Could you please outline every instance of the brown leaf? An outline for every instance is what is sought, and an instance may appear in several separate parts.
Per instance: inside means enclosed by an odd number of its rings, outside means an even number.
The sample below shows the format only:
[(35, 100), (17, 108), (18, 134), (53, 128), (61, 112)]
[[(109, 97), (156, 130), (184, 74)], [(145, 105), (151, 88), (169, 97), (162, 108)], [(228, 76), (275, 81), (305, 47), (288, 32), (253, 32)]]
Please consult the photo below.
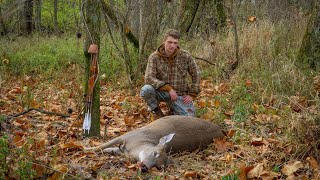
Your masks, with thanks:
[(41, 108), (41, 107), (40, 103), (36, 102), (38, 101), (32, 100), (31, 101), (31, 107), (36, 108)]
[(206, 106), (206, 101), (202, 100), (198, 102), (198, 106), (201, 108), (207, 107)]
[(209, 120), (214, 118), (215, 112), (213, 110), (209, 109), (207, 112), (207, 113), (204, 114), (200, 117), (203, 119)]
[(37, 80), (35, 80), (30, 76), (26, 76), (23, 81), (24, 85), (31, 87), (33, 87), (35, 85), (36, 81)]
[(246, 84), (245, 82), (246, 87), (248, 87), (252, 86), (252, 82), (250, 80), (246, 80)]
[(263, 139), (262, 137), (258, 138), (252, 138), (251, 145), (256, 146), (260, 146), (264, 144)]
[(257, 165), (252, 169), (248, 172), (247, 177), (250, 178), (256, 178), (260, 177), (262, 173), (264, 168), (264, 164), (262, 163), (261, 163)]
[(233, 116), (234, 115), (234, 111), (232, 110), (230, 111), (225, 111), (224, 114), (228, 116)]
[(47, 169), (43, 166), (38, 164), (32, 164), (32, 169), (36, 171), (37, 178), (38, 177), (42, 177), (44, 174), (46, 170)]
[(52, 173), (52, 176), (48, 177), (49, 180), (57, 180), (61, 179), (62, 175), (68, 171), (67, 165), (59, 164), (58, 164), (54, 166), (55, 171), (53, 175)]
[(305, 106), (306, 108), (307, 102), (307, 97), (303, 96), (291, 96), (290, 99), (290, 105), (293, 111), (298, 112), (300, 112)]
[(256, 19), (256, 16), (249, 16), (248, 19), (248, 21), (252, 23), (256, 21), (257, 17)]
[(320, 91), (320, 76), (316, 76), (312, 79), (314, 80), (313, 83), (314, 84), (314, 88), (316, 91)]
[(278, 178), (281, 174), (274, 172), (270, 171), (266, 172), (268, 171), (266, 171), (262, 172), (262, 175), (260, 176), (262, 180), (273, 180)]
[(320, 169), (318, 161), (313, 157), (311, 156), (312, 157), (307, 157), (308, 162), (309, 162), (312, 169), (317, 170), (315, 169)]
[(141, 166), (139, 163), (137, 164), (126, 164), (126, 166), (128, 169), (136, 171), (139, 167), (140, 166)]
[(134, 116), (130, 115), (131, 116), (126, 116), (124, 117), (124, 121), (126, 125), (127, 126), (131, 127), (132, 126), (135, 124), (135, 120)]
[(315, 170), (313, 176), (315, 178), (312, 178), (316, 180), (320, 179), (320, 170)]
[(258, 105), (254, 103), (253, 106), (254, 111), (257, 112), (258, 112), (259, 108), (259, 105)]
[(230, 85), (227, 83), (220, 83), (219, 85), (214, 87), (214, 89), (219, 93), (223, 93), (221, 94), (228, 92), (230, 89)]
[(48, 135), (45, 131), (41, 131), (43, 132), (40, 132), (34, 135), (34, 138), (35, 142), (32, 148), (32, 149), (36, 150), (40, 150), (45, 148), (45, 146), (48, 142), (47, 139)]
[(231, 162), (232, 160), (232, 155), (228, 154), (226, 154), (225, 157), (226, 162)]
[(227, 136), (230, 138), (232, 138), (235, 132), (235, 131), (236, 130), (232, 129), (228, 131)]
[(303, 168), (303, 165), (301, 161), (295, 161), (294, 163), (290, 163), (284, 166), (281, 170), (282, 173), (288, 176), (293, 175), (293, 173), (295, 173), (298, 169)]
[(7, 59), (3, 59), (2, 62), (4, 64), (9, 64), (10, 61)]
[(84, 149), (83, 145), (77, 142), (66, 142), (68, 143), (64, 143), (60, 145), (60, 148), (63, 149), (68, 149), (73, 148)]
[(223, 152), (227, 151), (227, 149), (232, 147), (232, 143), (230, 142), (228, 142), (223, 139), (215, 139), (214, 141), (214, 145), (218, 152)]
[(196, 178), (197, 176), (197, 172), (193, 171), (187, 171), (184, 173), (184, 177), (189, 178)]
[(221, 103), (220, 102), (219, 100), (215, 99), (214, 101), (214, 105), (215, 107), (219, 107)]
[(209, 86), (213, 83), (212, 82), (211, 80), (201, 80), (201, 86), (206, 88), (211, 87)]
[(254, 168), (254, 166), (248, 166), (242, 165), (240, 166), (240, 170), (239, 179), (242, 180), (246, 180), (247, 178), (247, 176), (248, 172)]
[(21, 88), (20, 87), (16, 87), (9, 91), (10, 94), (21, 94), (22, 92)]
[(24, 143), (23, 135), (16, 133), (14, 137), (13, 142), (15, 145), (19, 147), (23, 145)]

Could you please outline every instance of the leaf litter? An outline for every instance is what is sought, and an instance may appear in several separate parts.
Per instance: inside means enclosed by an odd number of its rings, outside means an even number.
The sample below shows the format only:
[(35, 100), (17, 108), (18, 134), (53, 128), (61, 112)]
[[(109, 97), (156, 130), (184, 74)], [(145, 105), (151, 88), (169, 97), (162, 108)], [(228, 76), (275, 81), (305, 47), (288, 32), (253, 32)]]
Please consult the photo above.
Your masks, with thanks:
[[(230, 84), (226, 83), (215, 85), (209, 80), (203, 80), (201, 84), (203, 91), (195, 103), (199, 109), (208, 110), (201, 117), (219, 124), (223, 127), (226, 135), (224, 139), (215, 140), (211, 146), (204, 150), (188, 153), (173, 155), (174, 164), (163, 170), (152, 169), (150, 173), (146, 174), (141, 173), (134, 162), (123, 155), (103, 154), (81, 151), (86, 146), (96, 146), (110, 139), (136, 128), (144, 126), (153, 119), (148, 112), (142, 99), (138, 95), (130, 96), (123, 90), (116, 90), (108, 91), (107, 87), (111, 84), (102, 85), (101, 96), (101, 134), (103, 138), (83, 138), (81, 127), (83, 118), (78, 116), (81, 109), (81, 87), (71, 83), (50, 83), (38, 85), (36, 80), (26, 77), (22, 83), (26, 83), (32, 87), (31, 94), (29, 98), (30, 106), (46, 109), (55, 112), (67, 113), (69, 107), (73, 110), (68, 118), (63, 118), (58, 116), (43, 114), (39, 112), (31, 112), (1, 123), (2, 134), (8, 134), (10, 141), (9, 147), (14, 154), (16, 148), (24, 148), (30, 155), (32, 166), (36, 173), (35, 178), (47, 177), (48, 179), (75, 178), (83, 179), (90, 178), (102, 179), (104, 178), (119, 179), (136, 178), (140, 179), (157, 177), (167, 179), (178, 179), (182, 178), (199, 179), (221, 179), (235, 175), (240, 179), (290, 179), (299, 178), (318, 179), (320, 174), (319, 163), (319, 157), (309, 156), (303, 159), (294, 159), (294, 153), (297, 147), (286, 136), (280, 122), (285, 118), (278, 114), (268, 114), (264, 112), (259, 112), (260, 105), (253, 103), (252, 105), (255, 112), (247, 121), (238, 123), (231, 120), (235, 113), (234, 109), (221, 109), (222, 101), (231, 103), (230, 90)], [(5, 82), (11, 86), (1, 88), (0, 98), (0, 111), (2, 115), (15, 114), (24, 110), (25, 99), (28, 89), (24, 88), (19, 82)], [(292, 110), (298, 113), (307, 108), (304, 97), (291, 97), (291, 103)], [(17, 169), (18, 163), (9, 156), (10, 164), (9, 168)], [(219, 122), (214, 119), (218, 115), (225, 115), (226, 119)], [(18, 178), (16, 174), (9, 170), (8, 178)], [(246, 86), (251, 87), (251, 80), (246, 80)], [(160, 106), (166, 111), (164, 104)]]

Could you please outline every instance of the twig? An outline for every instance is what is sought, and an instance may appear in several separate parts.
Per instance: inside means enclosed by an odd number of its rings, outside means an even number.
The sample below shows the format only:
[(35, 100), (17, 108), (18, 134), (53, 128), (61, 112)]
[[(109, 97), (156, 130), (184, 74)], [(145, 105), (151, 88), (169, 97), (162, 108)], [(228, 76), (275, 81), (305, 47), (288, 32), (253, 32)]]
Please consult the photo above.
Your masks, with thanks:
[(192, 57), (199, 60), (202, 60), (208, 63), (209, 64), (216, 66), (216, 63), (213, 63), (206, 59), (194, 56)]
[(63, 172), (56, 169), (47, 165), (38, 163), (39, 162), (31, 161), (32, 164), (43, 167), (44, 168), (46, 168), (55, 172), (61, 173), (61, 174), (70, 176), (74, 178), (79, 178), (77, 177), (72, 174), (67, 172)]
[(6, 120), (10, 120), (11, 119), (22, 115), (34, 110), (45, 114), (54, 115), (60, 116), (64, 118), (70, 117), (70, 115), (63, 114), (54, 112), (47, 111), (42, 109), (36, 108), (30, 108), (26, 110), (17, 114), (11, 115), (9, 115), (6, 119)]

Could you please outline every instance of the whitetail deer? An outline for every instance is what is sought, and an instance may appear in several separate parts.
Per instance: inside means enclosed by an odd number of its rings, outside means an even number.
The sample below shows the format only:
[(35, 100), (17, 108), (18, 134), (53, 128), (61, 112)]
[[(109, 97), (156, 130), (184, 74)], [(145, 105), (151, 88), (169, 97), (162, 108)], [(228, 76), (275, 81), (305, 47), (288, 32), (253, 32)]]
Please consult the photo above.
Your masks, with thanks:
[[(173, 116), (167, 116), (152, 122), (146, 126), (126, 133), (109, 141), (96, 147), (89, 148), (85, 148), (85, 151), (98, 151), (119, 153), (123, 152), (130, 157), (138, 161), (141, 166), (141, 170), (144, 172), (153, 167), (161, 168), (171, 162), (168, 157), (168, 154), (178, 153), (185, 151), (193, 151), (200, 148), (204, 148), (211, 143), (212, 143), (214, 138), (220, 138), (224, 136), (219, 126), (205, 120), (188, 116), (179, 116), (175, 115)], [(115, 145), (120, 145), (117, 147), (111, 147)]]

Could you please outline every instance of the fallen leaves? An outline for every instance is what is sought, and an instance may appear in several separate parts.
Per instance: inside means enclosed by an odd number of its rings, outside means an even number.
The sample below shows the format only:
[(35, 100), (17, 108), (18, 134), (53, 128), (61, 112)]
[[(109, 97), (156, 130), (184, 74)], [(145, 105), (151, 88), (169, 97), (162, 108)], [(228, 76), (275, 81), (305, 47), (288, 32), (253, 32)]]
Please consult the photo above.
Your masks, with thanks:
[(220, 94), (224, 94), (229, 92), (230, 90), (230, 84), (226, 83), (220, 83), (219, 85), (214, 87), (215, 91)]
[(307, 159), (306, 159), (309, 163), (312, 169), (316, 170), (320, 170), (320, 167), (318, 162), (315, 158), (311, 156), (312, 157), (307, 157)]
[(15, 87), (7, 93), (12, 94), (21, 94), (22, 92), (21, 88), (19, 87)]
[(197, 176), (197, 172), (193, 171), (188, 171), (184, 172), (184, 175), (182, 175), (186, 178), (196, 178)]
[(262, 163), (261, 163), (257, 165), (249, 171), (248, 172), (247, 177), (250, 178), (259, 178), (262, 174), (264, 168), (264, 164)]
[(84, 149), (84, 148), (81, 142), (71, 141), (69, 142), (68, 142), (60, 144), (59, 148), (60, 147), (62, 149), (77, 149), (81, 150)]
[[(296, 147), (290, 144), (286, 144), (285, 139), (280, 138), (278, 131), (285, 132), (284, 126), (274, 128), (274, 124), (283, 121), (283, 117), (270, 108), (275, 101), (273, 97), (266, 105), (253, 102), (248, 106), (253, 112), (248, 120), (240, 124), (231, 119), (235, 114), (230, 97), (231, 86), (227, 83), (221, 83), (216, 86), (210, 81), (202, 81), (204, 89), (201, 96), (196, 101), (197, 108), (206, 110), (202, 117), (211, 121), (215, 121), (224, 127), (226, 138), (217, 140), (205, 152), (191, 153), (189, 157), (181, 156), (181, 162), (163, 172), (155, 169), (150, 170), (150, 176), (155, 175), (170, 179), (170, 177), (178, 179), (182, 178), (189, 179), (203, 178), (220, 179), (225, 174), (229, 174), (240, 179), (270, 179), (307, 177), (302, 173), (306, 171), (314, 173), (308, 177), (315, 179), (319, 176), (319, 164), (316, 157), (308, 157), (305, 161), (285, 162), (281, 159), (277, 159), (277, 154), (291, 154), (296, 151)], [(120, 178), (131, 178), (136, 175), (139, 170), (134, 162), (128, 162), (126, 158), (106, 154), (98, 155), (92, 152), (82, 152), (83, 146), (98, 146), (106, 140), (90, 138), (85, 144), (81, 139), (77, 139), (81, 133), (81, 119), (76, 121), (79, 103), (74, 102), (78, 95), (75, 91), (69, 92), (66, 88), (75, 84), (71, 83), (55, 90), (51, 85), (41, 90), (45, 98), (36, 93), (31, 103), (32, 106), (45, 105), (49, 110), (59, 112), (63, 109), (67, 110), (69, 106), (62, 103), (68, 104), (74, 111), (70, 118), (64, 119), (35, 112), (13, 119), (10, 124), (16, 128), (12, 133), (12, 147), (19, 148), (26, 147), (29, 152), (35, 154), (35, 158), (40, 165), (33, 165), (38, 174), (46, 175), (53, 179), (60, 179), (64, 173), (78, 174), (82, 177), (90, 177), (92, 173), (104, 170)], [(122, 91), (109, 91), (104, 87), (101, 94), (101, 114), (102, 133), (105, 127), (108, 140), (126, 132), (131, 128), (141, 127), (150, 121), (150, 115), (141, 97), (137, 96), (129, 96)], [(8, 114), (17, 111), (16, 107), (20, 107), (18, 100), (20, 95), (26, 92), (14, 83), (12, 88), (8, 88), (5, 95), (0, 94), (0, 112)], [(303, 110), (308, 104), (303, 97), (292, 97), (289, 109), (296, 105)], [(192, 160), (191, 165), (195, 164), (195, 167), (183, 165), (188, 158)], [(244, 86), (248, 88), (252, 87), (252, 80), (246, 80)], [(35, 85), (35, 81), (25, 78), (26, 84)], [(278, 171), (272, 170), (275, 165), (281, 164)], [(50, 171), (51, 175), (47, 175), (47, 166), (54, 169)], [(313, 107), (316, 114), (318, 107)], [(202, 163), (202, 166), (197, 167), (197, 163)], [(32, 138), (32, 144), (27, 140)]]
[(230, 142), (225, 139), (215, 139), (214, 142), (214, 147), (218, 150), (216, 151), (221, 153), (222, 152), (228, 151), (227, 150), (232, 148), (233, 146), (232, 142)]
[(304, 167), (304, 166), (301, 161), (294, 161), (296, 162), (291, 162), (285, 165), (284, 166), (281, 170), (282, 173), (289, 177), (295, 176), (294, 175), (294, 173), (299, 170), (299, 169)]
[(252, 138), (251, 145), (256, 146), (260, 146), (264, 144), (263, 139), (264, 138), (261, 137), (257, 138)]

